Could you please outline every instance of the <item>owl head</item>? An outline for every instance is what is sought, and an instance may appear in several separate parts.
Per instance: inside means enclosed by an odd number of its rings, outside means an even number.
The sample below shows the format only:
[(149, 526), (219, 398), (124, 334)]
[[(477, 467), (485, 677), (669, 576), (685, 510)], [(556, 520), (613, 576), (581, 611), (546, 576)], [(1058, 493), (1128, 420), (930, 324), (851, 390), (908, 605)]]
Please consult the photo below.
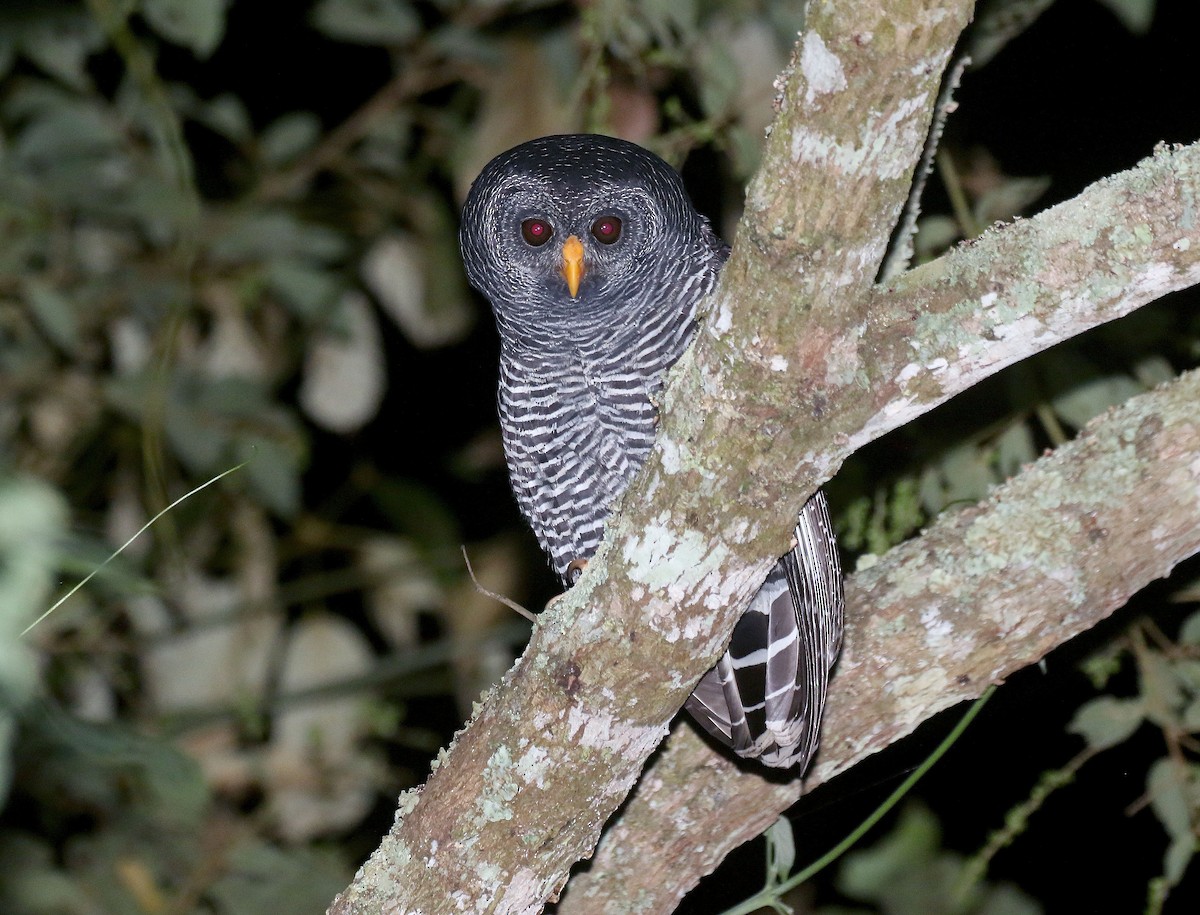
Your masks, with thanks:
[(705, 221), (693, 208), (679, 175), (659, 157), (630, 142), (600, 135), (579, 134), (543, 137), (515, 147), (489, 161), (473, 184), (464, 206), (459, 240), (469, 281), (490, 301), (503, 331), (535, 322), (542, 325), (596, 320), (658, 301), (680, 274), (679, 266), (711, 249), (714, 238)]

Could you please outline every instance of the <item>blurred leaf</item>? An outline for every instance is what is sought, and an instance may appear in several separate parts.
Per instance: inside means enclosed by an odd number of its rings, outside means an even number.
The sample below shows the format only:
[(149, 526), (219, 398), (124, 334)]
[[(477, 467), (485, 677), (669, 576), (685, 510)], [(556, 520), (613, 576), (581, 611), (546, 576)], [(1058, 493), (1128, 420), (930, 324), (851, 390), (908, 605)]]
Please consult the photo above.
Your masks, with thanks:
[(1143, 388), (1137, 381), (1125, 374), (1115, 374), (1084, 382), (1053, 398), (1051, 402), (1055, 412), (1062, 420), (1075, 428), (1081, 428), (1090, 420), (1111, 407), (1122, 403), (1134, 396), (1143, 392)]
[(764, 834), (768, 845), (768, 868), (767, 881), (768, 885), (782, 882), (790, 876), (795, 861), (796, 847), (791, 822), (785, 817), (781, 815)]
[(1138, 653), (1137, 657), (1141, 692), (1146, 717), (1162, 728), (1174, 728), (1178, 713), (1182, 710), (1185, 699), (1183, 688), (1170, 661), (1157, 651), (1146, 650)]
[(977, 6), (975, 22), (966, 34), (967, 49), (974, 70), (983, 67), (1013, 39), (1026, 30), (1055, 0), (985, 0)]
[[(95, 20), (85, 13), (74, 11), (54, 11), (20, 33), (19, 43), (24, 55), (46, 73), (77, 90), (86, 90), (91, 82), (86, 70), (87, 57), (104, 47), (105, 39)], [(0, 73), (6, 68), (0, 67)]]
[(17, 717), (32, 693), (37, 673), (29, 647), (21, 641), (21, 633), (45, 608), (57, 568), (58, 542), (64, 531), (66, 519), (65, 505), (58, 492), (40, 481), (9, 478), (0, 475), (0, 808), (7, 797), (11, 778), (10, 751)]
[(21, 717), (22, 732), (18, 760), (24, 774), (23, 787), (53, 809), (67, 802), (98, 815), (112, 816), (141, 813), (165, 825), (194, 828), (208, 806), (208, 791), (196, 762), (163, 740), (143, 736), (121, 725), (92, 723), (72, 716), (53, 703), (41, 701), (29, 707)]
[[(445, 235), (424, 244), (412, 235), (398, 233), (381, 238), (364, 257), (362, 267), (363, 280), (386, 312), (416, 346), (426, 348), (446, 345), (460, 340), (470, 328), (473, 315), (452, 236), (448, 230)], [(443, 221), (437, 226), (449, 228)]]
[(1197, 850), (1197, 841), (1195, 837), (1189, 834), (1176, 836), (1172, 839), (1164, 856), (1164, 876), (1169, 886), (1176, 886), (1182, 879)]
[(739, 71), (731, 51), (726, 45), (719, 43), (705, 44), (700, 56), (701, 62), (698, 74), (700, 104), (706, 116), (711, 119), (718, 119), (730, 113), (740, 89)]
[(1140, 726), (1146, 714), (1141, 699), (1123, 699), (1106, 695), (1089, 701), (1079, 708), (1068, 725), (1068, 731), (1083, 737), (1089, 747), (1099, 750), (1115, 746), (1130, 737)]
[(229, 867), (225, 875), (211, 886), (208, 893), (218, 915), (277, 915), (281, 913), (316, 913), (324, 911), (331, 899), (344, 889), (351, 875), (347, 867), (330, 854), (308, 849), (281, 849), (253, 839), (246, 839), (228, 854)]
[(1178, 637), (1179, 643), (1183, 645), (1200, 645), (1200, 609), (1189, 615), (1181, 625)]
[(405, 0), (321, 0), (313, 14), (314, 24), (323, 32), (334, 39), (371, 45), (391, 45), (404, 43), (415, 36), (420, 28), (420, 19)]
[(937, 515), (947, 507), (957, 503), (973, 503), (985, 497), (992, 485), (998, 482), (989, 450), (970, 441), (947, 450), (941, 458), (922, 472), (920, 483), (920, 495), (921, 503), (929, 515)]
[(5, 879), (0, 882), (0, 910), (11, 915), (91, 915), (95, 910), (75, 876), (57, 866), (55, 851), (48, 842), (11, 828), (0, 833), (0, 861), (4, 861)]
[(838, 876), (838, 886), (841, 891), (855, 898), (867, 900), (883, 899), (900, 875), (914, 873), (932, 860), (940, 844), (940, 829), (934, 815), (920, 805), (908, 805), (903, 811), (893, 831), (869, 848), (847, 854)]
[(62, 350), (69, 353), (75, 350), (78, 344), (78, 331), (74, 309), (70, 301), (57, 291), (36, 278), (27, 278), (24, 284), (25, 299), (29, 305), (39, 325), (53, 343)]
[(332, 432), (347, 434), (360, 428), (375, 416), (382, 402), (386, 384), (386, 371), (381, 338), (376, 317), (365, 297), (356, 290), (344, 294), (340, 300), (335, 322), (315, 333), (310, 341), (304, 364), (304, 372), (299, 395), (300, 404), (309, 417), (320, 426)]
[(442, 501), (426, 487), (414, 482), (382, 477), (370, 488), (370, 495), (378, 507), (386, 516), (393, 531), (406, 535), (426, 549), (436, 550), (450, 548), (457, 550), (462, 538), (457, 519)]
[(1031, 178), (1008, 178), (993, 189), (984, 194), (975, 204), (974, 213), (977, 225), (986, 226), (998, 221), (1005, 221), (1024, 212), (1027, 208), (1041, 197), (1049, 187), (1051, 182), (1050, 177), (1033, 177)]
[(259, 141), (260, 152), (265, 162), (274, 166), (280, 166), (295, 160), (314, 145), (320, 137), (322, 126), (318, 117), (311, 112), (304, 111), (287, 114), (273, 122), (262, 134)]
[(150, 26), (161, 36), (169, 41), (189, 48), (198, 57), (207, 58), (220, 43), (225, 30), (225, 13), (228, 0), (141, 0), (142, 13)]
[(1005, 480), (1018, 474), (1023, 466), (1035, 460), (1038, 454), (1032, 431), (1025, 422), (1017, 422), (1007, 427), (994, 443), (996, 465), (1000, 477)]
[(248, 112), (243, 101), (235, 95), (226, 93), (204, 103), (194, 98), (185, 106), (191, 117), (235, 144), (247, 144), (253, 136), (253, 126)]
[(1144, 35), (1149, 31), (1152, 24), (1158, 0), (1098, 0), (1101, 4), (1108, 8), (1129, 31), (1138, 35)]
[(920, 216), (917, 225), (917, 232), (914, 242), (914, 251), (920, 261), (928, 260), (944, 252), (960, 239), (962, 233), (957, 221), (953, 217), (942, 215)]
[(286, 211), (253, 209), (236, 214), (213, 241), (210, 253), (217, 260), (235, 263), (262, 261), (286, 256), (326, 263), (343, 258), (349, 248), (343, 235), (327, 227), (301, 221), (296, 215)]
[(310, 265), (305, 261), (289, 257), (280, 257), (267, 263), (266, 284), (293, 313), (307, 323), (317, 323), (327, 317), (345, 289), (345, 278), (339, 273)]
[(1188, 766), (1163, 756), (1150, 767), (1147, 778), (1147, 790), (1154, 813), (1171, 839), (1186, 837), (1194, 841), (1191, 824), (1191, 815), (1185, 783), (1189, 775)]
[(297, 450), (273, 438), (260, 434), (246, 433), (237, 436), (234, 441), (234, 456), (237, 461), (248, 461), (246, 471), (251, 486), (263, 503), (279, 516), (286, 518), (294, 517), (300, 508), (301, 496), (300, 473), (302, 469), (300, 455)]

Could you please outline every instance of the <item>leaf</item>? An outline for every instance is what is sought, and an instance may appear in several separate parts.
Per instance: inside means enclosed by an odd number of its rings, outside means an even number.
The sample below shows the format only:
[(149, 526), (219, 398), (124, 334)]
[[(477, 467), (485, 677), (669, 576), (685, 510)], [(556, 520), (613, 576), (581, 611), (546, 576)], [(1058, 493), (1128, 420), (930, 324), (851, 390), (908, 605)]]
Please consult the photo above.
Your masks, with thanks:
[(371, 45), (389, 45), (405, 43), (420, 31), (420, 20), (414, 11), (401, 0), (321, 0), (313, 14), (314, 25), (320, 30), (333, 39)]
[(251, 487), (266, 506), (283, 518), (293, 518), (299, 510), (301, 499), (301, 457), (297, 449), (266, 435), (245, 432), (234, 439), (234, 454), (237, 461), (248, 461), (246, 471)]
[(345, 289), (345, 283), (340, 273), (310, 265), (304, 260), (282, 257), (270, 261), (267, 266), (266, 284), (297, 317), (308, 323), (316, 323), (327, 316)]
[(259, 150), (265, 162), (274, 166), (283, 165), (295, 160), (315, 144), (321, 133), (321, 122), (313, 112), (302, 111), (288, 114), (281, 117), (268, 126), (261, 136)]
[(1200, 611), (1196, 611), (1187, 617), (1181, 626), (1178, 637), (1179, 643), (1183, 645), (1200, 645)]
[(396, 234), (380, 239), (364, 257), (362, 265), (363, 280), (385, 311), (416, 346), (426, 348), (447, 345), (461, 340), (472, 324), (473, 312), (468, 303), (466, 291), (459, 279), (461, 271), (451, 238), (445, 236), (442, 244), (422, 244), (411, 235)]
[(780, 883), (789, 877), (794, 865), (796, 849), (793, 831), (790, 821), (784, 816), (780, 816), (766, 831), (768, 868), (767, 881), (769, 885)]
[(69, 300), (56, 290), (36, 278), (28, 278), (24, 284), (25, 299), (40, 327), (54, 344), (60, 349), (71, 354), (78, 344), (78, 330), (74, 308)]
[(1016, 422), (1011, 425), (996, 439), (994, 444), (997, 469), (1000, 476), (1005, 479), (1015, 476), (1025, 464), (1032, 462), (1037, 456), (1037, 450), (1032, 432), (1026, 422)]
[(207, 102), (198, 104), (192, 113), (194, 118), (230, 141), (239, 144), (247, 143), (253, 137), (253, 124), (242, 100), (233, 94), (225, 93)]
[(325, 226), (304, 222), (287, 211), (252, 210), (237, 215), (213, 243), (209, 253), (214, 259), (229, 263), (240, 263), (265, 261), (284, 256), (327, 263), (337, 260), (346, 254), (348, 246), (344, 235)]
[(326, 328), (314, 336), (306, 355), (299, 397), (302, 408), (317, 424), (330, 431), (345, 434), (358, 430), (375, 416), (382, 402), (386, 386), (386, 369), (381, 335), (374, 312), (361, 292), (354, 291), (345, 293), (340, 301), (338, 317), (342, 326)]
[(1140, 686), (1146, 717), (1162, 727), (1174, 727), (1185, 702), (1184, 690), (1177, 671), (1166, 657), (1155, 651), (1143, 651), (1138, 656), (1138, 665)]
[(994, 188), (985, 193), (975, 204), (974, 213), (977, 224), (986, 226), (998, 221), (1004, 221), (1022, 213), (1045, 193), (1051, 182), (1050, 177), (1028, 177), (1024, 178), (1007, 178)]
[(217, 915), (277, 915), (281, 913), (314, 913), (324, 911), (331, 900), (345, 887), (350, 875), (349, 870), (331, 854), (304, 848), (283, 850), (256, 839), (246, 839), (227, 853), (224, 875), (209, 887), (206, 894), (211, 899)]
[(1051, 404), (1056, 414), (1065, 422), (1075, 428), (1081, 428), (1091, 419), (1113, 406), (1123, 403), (1132, 397), (1143, 392), (1143, 387), (1136, 380), (1125, 374), (1113, 374), (1081, 383), (1051, 400)]
[(1176, 886), (1182, 878), (1197, 850), (1197, 842), (1194, 836), (1188, 835), (1181, 835), (1174, 838), (1169, 845), (1164, 857), (1164, 877), (1169, 886)]
[(1191, 817), (1185, 783), (1187, 771), (1184, 767), (1167, 757), (1159, 758), (1151, 767), (1147, 777), (1147, 791), (1153, 811), (1167, 833), (1174, 840), (1185, 838), (1194, 843), (1195, 839), (1191, 829)]
[(848, 854), (839, 873), (837, 883), (839, 890), (855, 898), (872, 901), (884, 899), (895, 882), (904, 874), (929, 867), (936, 855), (940, 842), (940, 828), (934, 815), (924, 808), (916, 805), (906, 807), (893, 831), (870, 848)]
[(149, 25), (162, 37), (176, 44), (189, 48), (198, 57), (207, 58), (220, 43), (224, 33), (226, 8), (228, 0), (142, 0), (142, 13)]
[(1098, 0), (1101, 4), (1108, 8), (1129, 31), (1136, 35), (1144, 35), (1150, 30), (1156, 10), (1157, 0)]
[(90, 87), (91, 81), (86, 69), (87, 58), (105, 45), (105, 39), (96, 21), (89, 15), (72, 12), (45, 17), (19, 37), (19, 44), (24, 56), (46, 73), (74, 89), (84, 91)]
[(1114, 746), (1124, 741), (1135, 732), (1143, 720), (1145, 714), (1141, 699), (1122, 699), (1111, 696), (1101, 696), (1086, 703), (1078, 709), (1068, 726), (1069, 731), (1082, 737), (1091, 748), (1099, 750)]

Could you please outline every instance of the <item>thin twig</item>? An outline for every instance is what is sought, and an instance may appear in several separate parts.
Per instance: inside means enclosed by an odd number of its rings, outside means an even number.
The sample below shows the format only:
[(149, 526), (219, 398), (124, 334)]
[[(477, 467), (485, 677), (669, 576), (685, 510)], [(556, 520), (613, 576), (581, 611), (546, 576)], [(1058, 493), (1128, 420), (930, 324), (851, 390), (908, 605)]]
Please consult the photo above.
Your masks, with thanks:
[(531, 622), (536, 622), (537, 616), (521, 605), (503, 595), (485, 588), (477, 579), (472, 568), (465, 545), (461, 549), (468, 573), (474, 585), (478, 592), (507, 606)]

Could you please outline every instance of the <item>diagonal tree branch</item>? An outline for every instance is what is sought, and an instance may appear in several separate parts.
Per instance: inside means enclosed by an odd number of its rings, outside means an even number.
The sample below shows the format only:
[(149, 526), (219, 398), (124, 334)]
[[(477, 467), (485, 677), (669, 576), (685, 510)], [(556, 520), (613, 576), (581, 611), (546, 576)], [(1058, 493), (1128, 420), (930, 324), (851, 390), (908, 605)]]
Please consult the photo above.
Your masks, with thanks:
[(703, 742), (691, 728), (679, 727), (603, 840), (589, 868), (574, 879), (557, 913), (670, 912), (682, 896), (739, 844), (756, 836), (806, 791), (912, 731), (923, 720), (1042, 658), (1053, 647), (1094, 626), (1139, 590), (1200, 549), (1200, 370), (1098, 417), (1076, 440), (1042, 459), (977, 506), (942, 519), (923, 535), (892, 550), (876, 565), (849, 578), (846, 648), (831, 690), (819, 764), (805, 783), (770, 781), (754, 766), (741, 766)]
[[(570, 596), (542, 615), (523, 656), (483, 704), (422, 789), (402, 796), (397, 823), (331, 912), (536, 912), (561, 889), (572, 863), (591, 853), (603, 824), (624, 798), (688, 692), (725, 646), (732, 623), (786, 542), (798, 506), (850, 451), (1012, 361), (1051, 344), (1139, 301), (1118, 284), (1095, 301), (1069, 302), (1070, 321), (1059, 322), (1046, 302), (996, 296), (967, 321), (952, 313), (959, 297), (937, 297), (955, 278), (928, 273), (882, 298), (871, 286), (929, 126), (939, 75), (970, 12), (970, 2), (842, 0), (815, 4), (786, 85), (762, 172), (750, 191), (746, 220), (700, 339), (673, 374), (663, 405), (663, 427), (652, 459), (613, 515), (604, 546)], [(1157, 256), (1164, 240), (1152, 232), (1105, 243), (1119, 264), (1165, 263), (1153, 287), (1159, 293), (1191, 276), (1200, 242), (1164, 263)], [(1192, 169), (1178, 184), (1196, 188), (1194, 151), (1161, 169)], [(1196, 237), (1197, 228), (1177, 222), (1169, 241)], [(985, 357), (1003, 327), (998, 359)], [(1010, 267), (1014, 276), (1031, 273), (1027, 264)], [(974, 281), (964, 265), (964, 291)], [(962, 354), (965, 368), (948, 368)]]

